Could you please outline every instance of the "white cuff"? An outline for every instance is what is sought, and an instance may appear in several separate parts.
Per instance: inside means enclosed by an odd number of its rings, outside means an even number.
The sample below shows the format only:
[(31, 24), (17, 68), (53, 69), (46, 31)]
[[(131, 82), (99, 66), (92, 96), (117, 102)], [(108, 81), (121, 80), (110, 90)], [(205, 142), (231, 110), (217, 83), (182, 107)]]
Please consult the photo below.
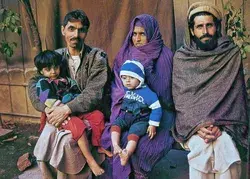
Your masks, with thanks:
[(160, 122), (158, 122), (150, 120), (149, 122), (149, 126), (150, 125), (158, 127), (160, 124)]

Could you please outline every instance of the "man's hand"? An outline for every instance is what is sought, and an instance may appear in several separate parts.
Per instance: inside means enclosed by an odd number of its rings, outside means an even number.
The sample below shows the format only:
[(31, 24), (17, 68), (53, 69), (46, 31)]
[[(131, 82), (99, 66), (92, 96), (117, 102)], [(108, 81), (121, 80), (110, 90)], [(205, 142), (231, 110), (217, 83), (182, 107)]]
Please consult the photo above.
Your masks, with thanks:
[(51, 108), (47, 107), (46, 106), (45, 111), (47, 117), (49, 113), (50, 114), (52, 111), (53, 113), (54, 107)]
[(220, 136), (221, 136), (222, 133), (218, 126), (216, 126), (210, 125), (210, 126), (205, 128), (205, 127), (199, 129), (201, 130), (197, 131), (198, 135), (202, 138), (203, 138), (206, 143), (208, 143), (214, 141)]
[(148, 135), (151, 141), (152, 138), (153, 140), (153, 138), (156, 134), (156, 127), (151, 125), (150, 124), (147, 130)]
[(56, 127), (59, 127), (66, 118), (68, 117), (71, 112), (70, 108), (66, 105), (62, 106), (60, 106), (54, 107), (53, 111), (51, 113), (47, 114), (48, 120), (48, 122)]

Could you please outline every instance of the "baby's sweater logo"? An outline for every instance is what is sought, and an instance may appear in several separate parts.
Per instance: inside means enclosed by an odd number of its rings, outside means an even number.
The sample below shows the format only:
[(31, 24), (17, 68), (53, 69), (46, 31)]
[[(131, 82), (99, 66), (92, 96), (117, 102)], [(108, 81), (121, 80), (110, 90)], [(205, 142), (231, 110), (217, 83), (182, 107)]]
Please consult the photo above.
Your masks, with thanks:
[(135, 100), (144, 104), (144, 100), (142, 96), (138, 95), (138, 94), (131, 91), (127, 91), (124, 97), (125, 98), (133, 100)]

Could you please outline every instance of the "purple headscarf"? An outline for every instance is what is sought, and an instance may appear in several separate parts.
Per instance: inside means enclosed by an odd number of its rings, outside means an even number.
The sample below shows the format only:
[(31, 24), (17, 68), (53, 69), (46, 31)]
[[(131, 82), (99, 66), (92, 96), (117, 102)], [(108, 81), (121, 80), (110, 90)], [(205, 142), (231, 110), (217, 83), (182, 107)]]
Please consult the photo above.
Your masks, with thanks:
[[(143, 13), (142, 15), (136, 16), (131, 23), (129, 32), (122, 47), (121, 48), (114, 62), (113, 72), (115, 77), (112, 83), (112, 91), (111, 95), (112, 101), (112, 105), (110, 122), (113, 122), (119, 114), (120, 110), (120, 106), (124, 95), (124, 89), (119, 74), (122, 64), (129, 59), (136, 59), (142, 63), (145, 69), (146, 81), (147, 85), (158, 95), (161, 104), (163, 108), (163, 114), (160, 126), (157, 130), (157, 135), (150, 141), (147, 135), (143, 136), (139, 141), (136, 151), (131, 157), (132, 165), (135, 173), (147, 178), (147, 176), (155, 164), (171, 149), (173, 141), (172, 137), (169, 134), (169, 130), (174, 120), (175, 115), (171, 108), (173, 105), (171, 87), (172, 63), (172, 59), (173, 55), (169, 48), (164, 45), (157, 21), (154, 17)], [(125, 167), (121, 167), (119, 157), (114, 157), (112, 162), (113, 164), (113, 175), (106, 178), (115, 178), (128, 177), (132, 169), (129, 162)], [(142, 46), (138, 47), (133, 46), (132, 38), (134, 27), (138, 21), (140, 22), (139, 26), (144, 27), (148, 43)], [(109, 148), (111, 145), (109, 126), (106, 128), (102, 137), (102, 143), (104, 148)], [(123, 149), (126, 145), (127, 139), (126, 137), (127, 133), (123, 132), (121, 139), (121, 146)]]

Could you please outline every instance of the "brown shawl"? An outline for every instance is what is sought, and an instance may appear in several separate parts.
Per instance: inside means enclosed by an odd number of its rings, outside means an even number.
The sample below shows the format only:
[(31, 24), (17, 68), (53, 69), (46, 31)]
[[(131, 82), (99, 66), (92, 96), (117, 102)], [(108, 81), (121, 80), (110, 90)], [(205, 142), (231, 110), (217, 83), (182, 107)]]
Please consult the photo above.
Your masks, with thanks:
[(186, 45), (186, 44), (177, 51), (174, 57), (173, 68), (173, 94), (175, 106), (177, 112), (176, 123), (173, 129), (173, 134), (178, 142), (185, 142), (202, 127), (210, 126), (211, 124), (220, 126), (232, 136), (235, 142), (246, 148), (248, 144), (247, 139), (249, 122), (247, 116), (246, 97), (246, 93), (243, 75), (241, 55), (239, 50), (228, 38), (224, 37), (218, 39), (218, 47), (211, 51), (205, 51), (197, 50), (194, 45)]

